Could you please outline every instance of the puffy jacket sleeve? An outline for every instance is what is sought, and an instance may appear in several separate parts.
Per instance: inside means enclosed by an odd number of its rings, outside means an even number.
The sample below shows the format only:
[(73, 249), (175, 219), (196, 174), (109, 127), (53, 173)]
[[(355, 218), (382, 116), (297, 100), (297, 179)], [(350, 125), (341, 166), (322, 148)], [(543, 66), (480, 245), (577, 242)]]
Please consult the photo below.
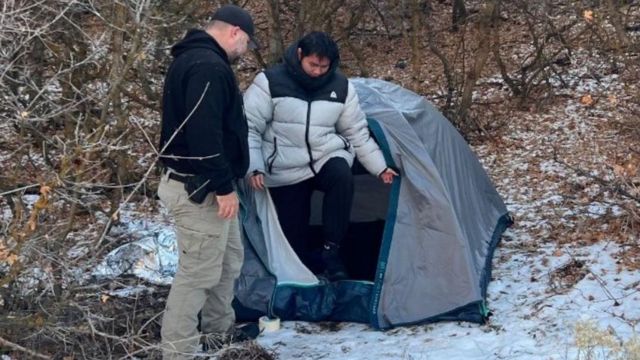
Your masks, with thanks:
[(349, 81), (348, 88), (348, 92), (343, 111), (336, 125), (336, 130), (343, 136), (347, 138), (354, 148), (358, 159), (361, 163), (369, 172), (375, 176), (379, 175), (384, 171), (387, 166), (383, 154), (375, 140), (371, 137), (365, 115), (360, 106), (358, 97), (354, 87)]
[(260, 73), (246, 91), (244, 97), (245, 111), (248, 123), (248, 132), (250, 163), (248, 170), (249, 174), (255, 171), (265, 172), (265, 164), (262, 152), (262, 136), (266, 130), (268, 123), (271, 122), (273, 114), (273, 104), (270, 93), (268, 79), (264, 73)]

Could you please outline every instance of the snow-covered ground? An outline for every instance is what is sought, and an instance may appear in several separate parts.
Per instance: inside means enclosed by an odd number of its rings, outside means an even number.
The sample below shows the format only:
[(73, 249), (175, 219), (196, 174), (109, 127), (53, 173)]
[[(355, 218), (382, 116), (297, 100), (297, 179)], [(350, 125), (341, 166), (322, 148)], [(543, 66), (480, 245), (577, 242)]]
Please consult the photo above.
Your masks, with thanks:
[[(455, 322), (447, 322), (399, 328), (384, 332), (375, 331), (363, 324), (341, 324), (328, 331), (327, 325), (301, 322), (284, 322), (280, 331), (263, 334), (258, 341), (263, 346), (274, 349), (284, 359), (371, 359), (375, 358), (394, 359), (583, 359), (589, 347), (577, 348), (576, 343), (576, 326), (592, 326), (623, 341), (633, 338), (640, 318), (640, 284), (638, 271), (620, 271), (613, 256), (619, 249), (617, 245), (605, 241), (578, 249), (560, 248), (552, 244), (541, 244), (527, 234), (527, 228), (516, 226), (506, 232), (502, 244), (497, 250), (494, 262), (493, 279), (488, 288), (488, 302), (492, 315), (489, 322), (484, 325)], [(596, 350), (592, 355), (601, 359), (613, 359), (614, 354), (603, 351), (607, 347), (595, 346)], [(592, 334), (591, 344), (598, 344), (598, 334)]]
[[(496, 255), (494, 278), (489, 287), (489, 306), (493, 314), (486, 325), (452, 322), (398, 328), (385, 332), (375, 331), (363, 324), (340, 324), (331, 329), (328, 325), (300, 322), (285, 322), (279, 331), (263, 334), (257, 341), (262, 345), (275, 350), (284, 359), (371, 359), (375, 358), (394, 359), (578, 359), (579, 351), (575, 342), (576, 325), (580, 322), (592, 322), (596, 327), (625, 339), (633, 337), (636, 322), (640, 315), (637, 272), (623, 271), (618, 273), (616, 263), (609, 253), (617, 249), (615, 245), (599, 244), (584, 248), (581, 252), (556, 254), (553, 247), (528, 247), (525, 242), (513, 240), (517, 232), (509, 231), (505, 242)], [(554, 276), (555, 272), (577, 260), (584, 264), (582, 270), (585, 276), (573, 286)], [(612, 358), (602, 353), (602, 359)]]

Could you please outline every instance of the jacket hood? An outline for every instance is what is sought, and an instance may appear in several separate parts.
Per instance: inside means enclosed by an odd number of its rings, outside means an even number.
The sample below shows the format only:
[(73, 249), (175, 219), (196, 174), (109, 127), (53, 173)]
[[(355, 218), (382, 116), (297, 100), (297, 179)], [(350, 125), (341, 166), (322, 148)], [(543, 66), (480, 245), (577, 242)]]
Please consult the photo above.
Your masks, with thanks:
[(229, 60), (227, 55), (223, 48), (219, 45), (215, 39), (203, 30), (199, 29), (190, 29), (183, 39), (171, 48), (171, 56), (177, 57), (189, 50), (201, 48), (212, 50), (218, 54), (229, 64)]
[(303, 69), (297, 53), (298, 45), (297, 41), (287, 48), (283, 56), (284, 63), (288, 71), (295, 81), (307, 91), (313, 91), (318, 89), (332, 80), (336, 72), (340, 62), (339, 57), (331, 63), (330, 67), (326, 73), (318, 77), (310, 77)]

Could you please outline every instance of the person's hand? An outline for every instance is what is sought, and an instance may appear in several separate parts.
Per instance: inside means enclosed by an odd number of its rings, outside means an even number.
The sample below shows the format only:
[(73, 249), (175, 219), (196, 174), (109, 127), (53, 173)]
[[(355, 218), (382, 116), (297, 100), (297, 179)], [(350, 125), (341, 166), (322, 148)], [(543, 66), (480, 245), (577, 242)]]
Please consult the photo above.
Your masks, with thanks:
[(257, 190), (264, 190), (264, 174), (263, 174), (259, 172), (252, 174), (249, 180), (251, 187), (252, 187)]
[(219, 207), (218, 214), (219, 217), (225, 219), (231, 219), (237, 215), (239, 208), (239, 201), (237, 196), (235, 192), (230, 193), (225, 195), (216, 195), (216, 199)]
[(395, 176), (399, 176), (399, 174), (395, 172), (392, 168), (387, 167), (379, 176), (382, 181), (386, 184), (391, 184), (393, 181), (393, 177)]

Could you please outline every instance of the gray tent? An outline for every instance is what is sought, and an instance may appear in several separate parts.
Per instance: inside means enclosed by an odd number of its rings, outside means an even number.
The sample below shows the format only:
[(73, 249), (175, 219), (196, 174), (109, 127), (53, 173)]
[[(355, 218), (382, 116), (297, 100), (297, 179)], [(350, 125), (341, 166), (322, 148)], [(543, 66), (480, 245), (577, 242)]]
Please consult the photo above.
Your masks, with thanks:
[[(320, 320), (364, 322), (381, 329), (400, 325), (443, 320), (460, 320), (483, 322), (487, 316), (485, 302), (487, 285), (490, 277), (492, 255), (502, 233), (512, 223), (504, 204), (477, 158), (465, 141), (437, 109), (422, 97), (399, 86), (377, 79), (353, 79), (371, 130), (384, 152), (388, 162), (400, 170), (401, 176), (390, 186), (363, 172), (358, 164), (354, 165), (356, 190), (348, 238), (342, 254), (350, 275), (350, 279), (331, 283), (313, 273), (311, 268), (300, 261), (288, 244), (281, 230), (268, 191), (253, 192), (246, 184), (240, 187), (246, 260), (236, 288), (235, 308), (239, 319), (250, 319), (266, 314), (286, 320)], [(312, 225), (320, 222), (319, 205), (312, 212)]]

